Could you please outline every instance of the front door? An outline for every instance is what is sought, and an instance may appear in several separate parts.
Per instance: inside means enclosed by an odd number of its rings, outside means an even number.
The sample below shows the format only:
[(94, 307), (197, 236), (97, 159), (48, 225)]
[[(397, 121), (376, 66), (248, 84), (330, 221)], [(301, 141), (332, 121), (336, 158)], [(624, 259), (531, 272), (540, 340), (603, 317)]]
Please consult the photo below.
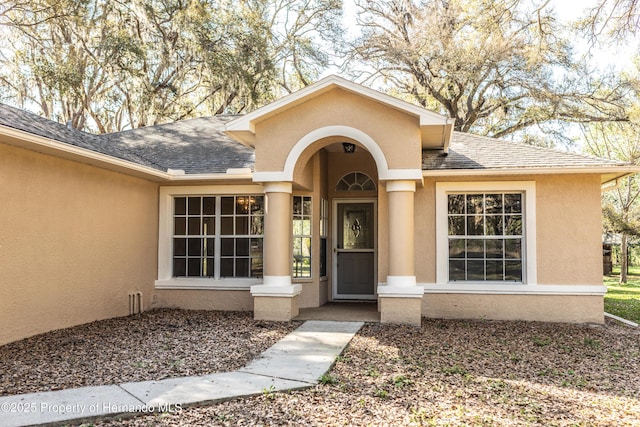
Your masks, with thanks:
[(376, 205), (375, 200), (366, 200), (334, 201), (334, 264), (333, 299), (376, 299)]

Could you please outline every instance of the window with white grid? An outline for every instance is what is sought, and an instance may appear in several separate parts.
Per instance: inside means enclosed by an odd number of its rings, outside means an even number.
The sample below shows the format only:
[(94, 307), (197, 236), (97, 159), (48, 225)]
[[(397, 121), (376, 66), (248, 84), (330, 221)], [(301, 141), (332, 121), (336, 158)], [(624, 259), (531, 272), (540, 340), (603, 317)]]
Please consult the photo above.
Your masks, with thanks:
[(468, 281), (523, 282), (524, 217), (522, 192), (497, 192), (485, 193), (476, 192), (472, 193), (447, 193), (448, 277), (449, 282)]
[(191, 195), (173, 197), (173, 228), (172, 277), (204, 277), (215, 278), (238, 277), (262, 277), (263, 255), (264, 196), (259, 195), (246, 195), (234, 196)]
[(311, 278), (311, 249), (312, 227), (312, 200), (310, 196), (293, 196), (292, 224), (293, 230), (293, 264), (292, 269), (294, 278)]

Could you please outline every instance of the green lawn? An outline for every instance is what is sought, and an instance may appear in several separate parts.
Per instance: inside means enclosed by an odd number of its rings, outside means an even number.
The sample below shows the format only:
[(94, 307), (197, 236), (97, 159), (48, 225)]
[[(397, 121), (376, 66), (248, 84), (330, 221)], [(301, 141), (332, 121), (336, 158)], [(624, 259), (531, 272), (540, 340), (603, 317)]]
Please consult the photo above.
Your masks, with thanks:
[(628, 283), (624, 285), (619, 284), (619, 267), (614, 267), (614, 271), (612, 275), (603, 277), (604, 283), (608, 288), (608, 292), (605, 297), (605, 311), (636, 323), (640, 323), (640, 267), (630, 267), (628, 278)]

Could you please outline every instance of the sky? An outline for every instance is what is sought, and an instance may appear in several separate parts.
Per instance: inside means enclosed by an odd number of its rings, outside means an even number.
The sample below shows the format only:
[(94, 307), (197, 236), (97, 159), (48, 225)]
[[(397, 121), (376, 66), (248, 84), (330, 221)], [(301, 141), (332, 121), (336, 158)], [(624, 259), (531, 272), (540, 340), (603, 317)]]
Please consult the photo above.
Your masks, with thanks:
[[(608, 67), (613, 67), (618, 70), (628, 69), (633, 67), (633, 61), (635, 54), (639, 51), (638, 46), (640, 42), (637, 38), (624, 45), (608, 46), (592, 49), (593, 54), (593, 63), (600, 68), (604, 69)], [(585, 12), (602, 0), (551, 0), (548, 6), (553, 8), (557, 14), (560, 20), (567, 22), (567, 26), (572, 21), (584, 15)], [(357, 36), (358, 28), (355, 22), (356, 13), (355, 0), (343, 0), (343, 22), (348, 36)], [(577, 52), (586, 52), (590, 47), (587, 39), (581, 40), (577, 39), (576, 44)], [(324, 72), (322, 77), (331, 74), (339, 73), (337, 68), (332, 68)]]
[[(635, 70), (636, 68), (633, 62), (634, 58), (640, 50), (640, 38), (638, 37), (624, 44), (593, 47), (586, 38), (582, 39), (576, 38), (574, 47), (577, 55), (582, 55), (590, 49), (591, 55), (591, 64), (602, 70), (613, 69), (619, 72), (626, 70)], [(553, 8), (559, 19), (568, 24), (584, 16), (588, 10), (592, 8), (602, 0), (550, 0), (548, 7)], [(346, 36), (357, 36), (358, 28), (355, 21), (356, 13), (355, 0), (343, 0), (343, 26), (347, 31)], [(577, 127), (570, 126), (565, 130), (568, 135), (576, 140), (576, 144), (572, 146), (562, 146), (557, 148), (578, 151), (582, 150), (581, 135)], [(333, 74), (340, 74), (338, 67), (331, 67), (323, 73), (321, 77)], [(533, 0), (539, 3), (545, 0)], [(346, 78), (351, 78), (347, 75), (342, 76)]]
[[(619, 69), (624, 69), (633, 66), (633, 60), (635, 55), (638, 51), (638, 38), (629, 41), (627, 45), (604, 46), (594, 51), (594, 60), (602, 67), (609, 65), (613, 66)], [(591, 8), (602, 0), (552, 0), (550, 4), (553, 7), (560, 18), (568, 22), (576, 19), (582, 16)], [(579, 49), (584, 50), (588, 49), (589, 43), (585, 40), (578, 40), (575, 46)]]

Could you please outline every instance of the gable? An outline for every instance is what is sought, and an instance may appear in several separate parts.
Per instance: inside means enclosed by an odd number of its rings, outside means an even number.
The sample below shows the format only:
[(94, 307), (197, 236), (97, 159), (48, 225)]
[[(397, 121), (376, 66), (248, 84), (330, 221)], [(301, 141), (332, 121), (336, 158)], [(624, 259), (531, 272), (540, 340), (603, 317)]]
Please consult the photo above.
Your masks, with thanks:
[(284, 111), (298, 106), (313, 98), (321, 95), (336, 88), (352, 93), (363, 99), (367, 99), (404, 113), (417, 119), (421, 133), (420, 137), (423, 148), (443, 148), (446, 152), (454, 124), (454, 120), (399, 99), (333, 75), (332, 75), (242, 117), (230, 123), (227, 127), (227, 133), (235, 139), (251, 146), (255, 145), (255, 128), (256, 124)]
[[(421, 176), (544, 174), (584, 173), (599, 174), (603, 184), (640, 169), (625, 163), (452, 131), (453, 121), (441, 115), (335, 76), (331, 76), (243, 116), (220, 116), (197, 118), (106, 135), (94, 135), (76, 130), (16, 108), (0, 104), (0, 142), (156, 181), (245, 180), (255, 178), (254, 171), (282, 171), (292, 147), (304, 139), (316, 138), (304, 147), (305, 155), (299, 155), (300, 163), (312, 153), (331, 143), (353, 142), (367, 148), (384, 169), (401, 171), (393, 177), (419, 180)], [(380, 174), (382, 180), (390, 179), (391, 175)], [(413, 175), (406, 175), (407, 170), (416, 171)]]
[[(380, 147), (390, 167), (401, 168), (419, 168), (419, 162), (421, 146), (419, 120), (415, 117), (340, 88), (334, 88), (319, 95), (310, 98), (292, 108), (285, 109), (255, 123), (256, 171), (274, 171), (283, 170), (287, 157), (295, 145), (306, 136), (317, 130), (332, 127), (342, 127), (356, 129), (370, 137)], [(323, 144), (344, 141), (359, 142), (350, 140), (347, 135), (338, 133), (323, 141), (319, 141), (320, 149)]]

